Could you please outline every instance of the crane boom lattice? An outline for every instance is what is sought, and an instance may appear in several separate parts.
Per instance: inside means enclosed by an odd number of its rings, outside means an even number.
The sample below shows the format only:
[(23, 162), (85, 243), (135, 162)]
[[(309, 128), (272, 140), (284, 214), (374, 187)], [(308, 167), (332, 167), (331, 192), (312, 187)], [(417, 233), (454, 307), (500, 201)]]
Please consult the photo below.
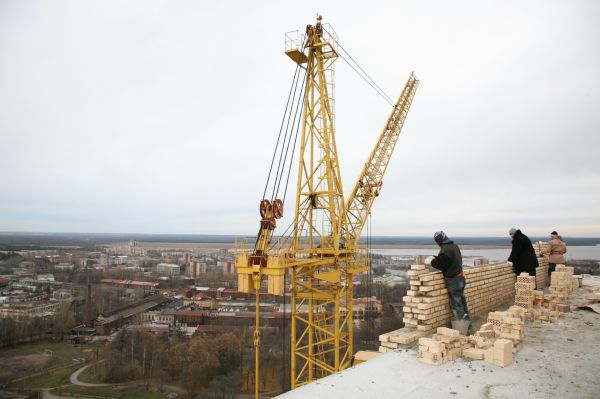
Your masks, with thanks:
[(357, 245), (362, 231), (375, 198), (379, 196), (383, 183), (383, 177), (396, 145), (419, 83), (418, 80), (412, 72), (391, 113), (383, 130), (350, 195), (346, 204), (348, 230), (346, 235), (349, 245)]

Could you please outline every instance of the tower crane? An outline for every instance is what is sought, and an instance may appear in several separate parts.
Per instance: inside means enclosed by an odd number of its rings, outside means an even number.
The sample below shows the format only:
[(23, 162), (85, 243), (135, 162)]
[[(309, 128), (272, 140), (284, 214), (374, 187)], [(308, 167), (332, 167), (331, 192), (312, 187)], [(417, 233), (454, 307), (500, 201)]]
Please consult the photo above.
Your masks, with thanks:
[(375, 199), (380, 195), (384, 176), (418, 86), (419, 81), (412, 72), (348, 198), (344, 198), (335, 134), (332, 75), (334, 62), (340, 56), (338, 42), (318, 17), (316, 25), (307, 25), (304, 44), (286, 49), (286, 54), (301, 68), (306, 71), (303, 83), (301, 129), (293, 230), (289, 236), (283, 237), (275, 244), (271, 243), (277, 220), (283, 216), (283, 200), (263, 198), (260, 203), (260, 229), (253, 249), (241, 248), (236, 244), (236, 261), (239, 291), (256, 293), (256, 310), (254, 340), (255, 350), (255, 392), (257, 399), (259, 390), (260, 314), (259, 297), (263, 277), (267, 277), (269, 294), (284, 295), (286, 273), (290, 274), (291, 312), (291, 389), (295, 388), (349, 367), (353, 353), (353, 325), (352, 321), (353, 275), (369, 270), (368, 249), (361, 247), (360, 236)]

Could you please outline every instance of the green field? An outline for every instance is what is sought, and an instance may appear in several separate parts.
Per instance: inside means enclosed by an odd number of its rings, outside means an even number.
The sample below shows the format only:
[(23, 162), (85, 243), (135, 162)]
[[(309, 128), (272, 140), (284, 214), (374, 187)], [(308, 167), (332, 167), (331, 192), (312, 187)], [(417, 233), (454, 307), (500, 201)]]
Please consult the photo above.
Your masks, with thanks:
[(50, 392), (56, 395), (67, 394), (74, 395), (78, 394), (85, 395), (103, 396), (107, 397), (123, 399), (152, 399), (165, 398), (167, 394), (157, 394), (147, 391), (142, 387), (87, 387), (71, 385), (69, 386), (54, 389)]
[(64, 342), (43, 341), (26, 344), (20, 344), (12, 348), (6, 348), (0, 349), (0, 358), (7, 357), (43, 353), (45, 349), (51, 350), (56, 354), (64, 355), (71, 354), (80, 356), (81, 351), (71, 345)]
[(18, 345), (12, 348), (5, 348), (0, 351), (0, 361), (3, 366), (0, 370), (0, 383), (15, 386), (24, 386), (31, 385), (35, 387), (45, 387), (44, 384), (51, 384), (48, 386), (57, 386), (55, 380), (60, 378), (62, 370), (57, 370), (57, 373), (44, 374), (51, 370), (78, 365), (76, 359), (88, 358), (89, 354), (83, 352), (81, 347), (77, 347), (63, 342), (43, 341), (34, 343)]
[[(83, 363), (73, 364), (75, 359), (85, 358), (89, 359), (91, 352), (84, 347), (71, 345), (63, 342), (43, 341), (0, 350), (0, 363), (3, 364), (5, 383), (19, 378), (26, 377), (20, 381), (8, 384), (8, 389), (22, 392), (40, 389), (50, 389), (54, 394), (103, 396), (109, 398), (151, 399), (160, 398), (165, 398), (167, 393), (159, 394), (148, 391), (136, 384), (126, 384), (117, 386), (95, 387), (76, 386), (70, 383), (70, 375), (85, 364)], [(99, 367), (95, 373), (92, 367), (83, 372), (79, 377), (80, 381), (91, 383), (103, 383), (102, 378), (103, 369)], [(52, 351), (51, 355), (47, 350)], [(54, 371), (46, 372), (50, 369)]]
[(70, 383), (69, 378), (72, 373), (80, 367), (78, 364), (77, 366), (69, 367), (36, 377), (29, 378), (19, 382), (10, 385), (10, 389), (33, 389), (52, 388), (71, 384)]

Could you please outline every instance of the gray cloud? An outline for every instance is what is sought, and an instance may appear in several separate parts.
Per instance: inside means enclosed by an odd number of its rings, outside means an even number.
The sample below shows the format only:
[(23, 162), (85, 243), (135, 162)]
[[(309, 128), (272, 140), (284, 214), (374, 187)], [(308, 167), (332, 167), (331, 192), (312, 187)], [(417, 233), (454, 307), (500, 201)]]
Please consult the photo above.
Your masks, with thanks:
[[(50, 2), (0, 1), (0, 171), (0, 230), (254, 234), (258, 224), (257, 210), (294, 66), (283, 53), (283, 32), (310, 24), (319, 10), (338, 32), (341, 43), (394, 99), (413, 69), (422, 81), (373, 213), (373, 235), (426, 234), (443, 227), (454, 235), (477, 234), (504, 235), (507, 228), (516, 224), (531, 234), (544, 234), (556, 228), (568, 235), (600, 235), (600, 181), (599, 134), (600, 54), (598, 50), (600, 7), (595, 1), (412, 3), (382, 2), (367, 8), (363, 2), (306, 2), (302, 4), (229, 2), (222, 4), (154, 1), (110, 2)], [(387, 116), (389, 107), (340, 60), (336, 73), (337, 139), (345, 191), (349, 192)], [(283, 227), (293, 214), (289, 200)]]

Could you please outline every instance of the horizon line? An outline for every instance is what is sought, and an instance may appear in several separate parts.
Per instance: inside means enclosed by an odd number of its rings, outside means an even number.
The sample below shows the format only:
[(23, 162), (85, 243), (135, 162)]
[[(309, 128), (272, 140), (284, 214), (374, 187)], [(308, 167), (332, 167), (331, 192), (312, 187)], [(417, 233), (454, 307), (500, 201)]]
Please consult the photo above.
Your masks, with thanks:
[[(129, 235), (162, 236), (206, 236), (229, 237), (256, 237), (256, 234), (236, 234), (230, 233), (226, 234), (200, 233), (137, 233), (129, 232), (125, 233), (109, 232), (95, 232), (57, 231), (0, 231), (1, 235), (15, 234), (16, 235), (35, 234), (40, 235), (44, 234), (59, 235), (69, 234), (82, 235), (104, 235), (125, 236)], [(385, 237), (394, 238), (402, 237), (413, 238), (429, 238), (431, 235), (413, 235), (407, 234), (403, 235), (397, 234), (395, 235), (372, 235), (371, 237), (387, 238)], [(453, 235), (450, 237), (473, 238), (505, 238), (509, 239), (508, 236), (500, 235), (459, 235)], [(600, 236), (575, 235), (577, 236), (567, 236), (571, 238), (587, 238), (600, 239)], [(531, 237), (544, 237), (547, 235), (538, 235), (532, 234)]]

